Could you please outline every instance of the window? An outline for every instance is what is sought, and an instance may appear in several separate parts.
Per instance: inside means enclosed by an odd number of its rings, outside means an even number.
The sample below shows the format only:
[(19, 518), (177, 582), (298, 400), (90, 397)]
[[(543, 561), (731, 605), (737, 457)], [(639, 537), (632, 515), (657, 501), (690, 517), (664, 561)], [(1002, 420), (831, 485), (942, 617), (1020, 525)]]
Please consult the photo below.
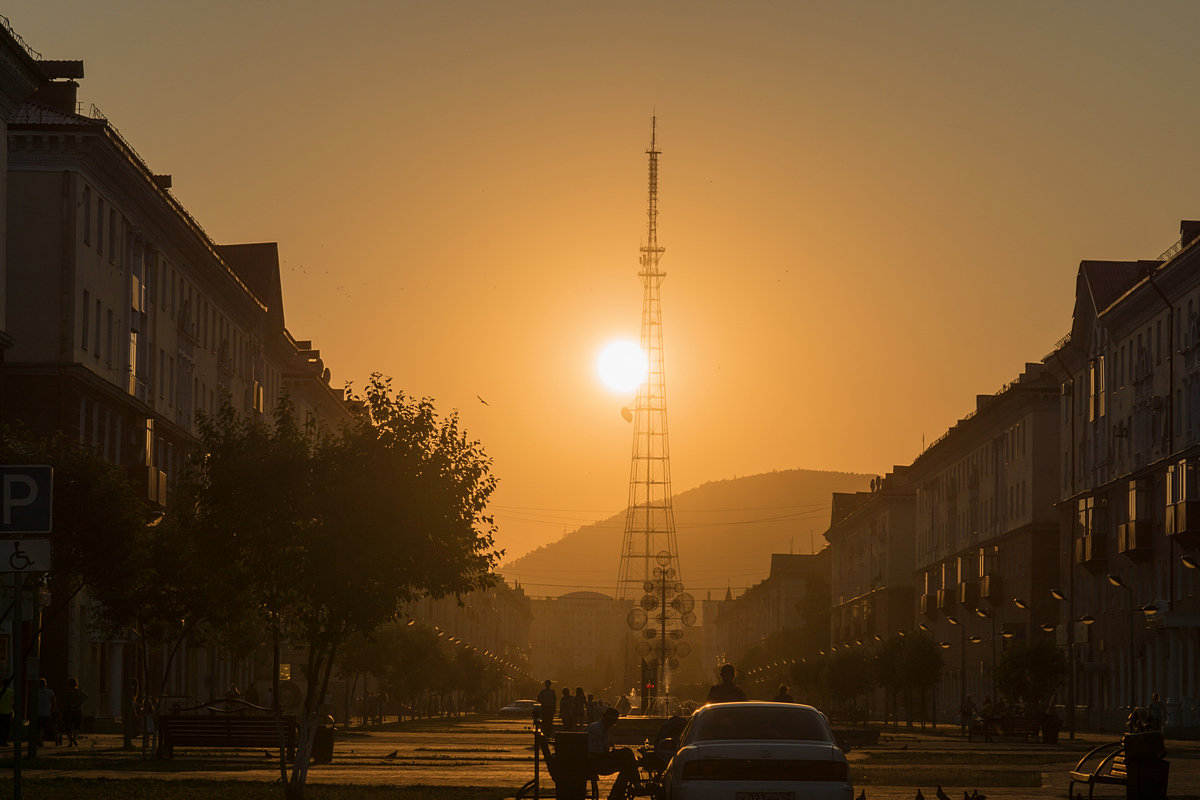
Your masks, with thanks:
[(92, 227), (91, 208), (91, 190), (89, 186), (85, 186), (83, 190), (83, 196), (82, 200), (83, 210), (83, 240), (85, 244), (90, 244), (91, 240)]
[(113, 362), (113, 311), (109, 308), (106, 313), (107, 324), (107, 328), (105, 336), (106, 341), (105, 345), (106, 361), (107, 365), (111, 367)]
[(98, 298), (95, 302), (94, 331), (93, 343), (94, 355), (97, 360), (100, 356), (101, 328), (102, 323), (101, 306), (101, 302)]
[(81, 346), (84, 351), (88, 350), (89, 346), (90, 312), (90, 293), (85, 289), (83, 293), (82, 316), (82, 337)]
[(1091, 362), (1089, 373), (1090, 394), (1089, 421), (1093, 422), (1104, 417), (1106, 412), (1106, 390), (1104, 356), (1100, 355)]
[(166, 369), (165, 371), (166, 361), (165, 350), (160, 348), (158, 363), (158, 373), (159, 395), (160, 399), (165, 398), (166, 390)]
[(103, 199), (99, 199), (97, 205), (97, 237), (97, 253), (103, 256), (104, 248), (104, 232), (105, 204)]
[(1155, 349), (1156, 355), (1156, 364), (1162, 364), (1162, 322), (1160, 318), (1156, 323)]
[(117, 248), (117, 217), (115, 209), (110, 209), (109, 214), (109, 232), (108, 257), (111, 262), (116, 262)]

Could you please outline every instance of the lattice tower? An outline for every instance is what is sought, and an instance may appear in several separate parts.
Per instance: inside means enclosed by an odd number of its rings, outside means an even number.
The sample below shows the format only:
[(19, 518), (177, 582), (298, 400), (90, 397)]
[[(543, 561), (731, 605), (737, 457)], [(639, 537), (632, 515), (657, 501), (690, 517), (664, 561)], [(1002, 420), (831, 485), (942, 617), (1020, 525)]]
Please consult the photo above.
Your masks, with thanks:
[(644, 290), (641, 323), (641, 346), (648, 359), (648, 377), (638, 389), (634, 410), (634, 432), (628, 503), (617, 590), (618, 599), (631, 600), (636, 604), (626, 620), (638, 639), (635, 649), (640, 658), (656, 663), (657, 687), (664, 690), (666, 673), (692, 650), (684, 638), (684, 629), (695, 624), (694, 598), (684, 590), (679, 568), (671, 489), (667, 416), (665, 366), (660, 289), (666, 274), (659, 266), (665, 249), (657, 241), (658, 191), (658, 151), (656, 147), (656, 123), (652, 119), (652, 138), (649, 150), (648, 221), (646, 245), (640, 248), (639, 275)]

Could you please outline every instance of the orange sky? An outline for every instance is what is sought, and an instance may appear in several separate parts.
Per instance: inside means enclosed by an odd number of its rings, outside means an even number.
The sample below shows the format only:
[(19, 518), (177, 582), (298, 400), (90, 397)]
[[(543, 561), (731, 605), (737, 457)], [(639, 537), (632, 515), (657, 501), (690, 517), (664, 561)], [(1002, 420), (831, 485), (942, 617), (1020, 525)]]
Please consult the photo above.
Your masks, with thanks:
[[(676, 492), (716, 479), (796, 467), (882, 472), (911, 458), (974, 406), (974, 395), (997, 390), (1068, 331), (1076, 266), (1082, 258), (1152, 258), (1176, 241), (1178, 219), (1200, 216), (1195, 139), (1200, 91), (1200, 5), (1188, 2), (655, 2), (238, 2), (9, 0), (4, 10), (16, 31), (45, 57), (85, 60), (80, 99), (98, 105), (157, 172), (174, 174), (175, 194), (219, 243), (278, 240), (283, 259), (287, 325), (298, 338), (313, 338), (339, 383), (378, 370), (445, 409), (459, 408), (467, 430), (484, 442), (502, 482), (494, 507), (510, 557), (625, 507), (632, 430), (592, 370), (595, 353), (612, 337), (637, 337), (642, 291), (635, 272), (644, 230), (649, 117), (656, 110), (662, 159), (660, 234), (673, 476)], [(799, 522), (798, 535), (825, 529), (826, 518)]]

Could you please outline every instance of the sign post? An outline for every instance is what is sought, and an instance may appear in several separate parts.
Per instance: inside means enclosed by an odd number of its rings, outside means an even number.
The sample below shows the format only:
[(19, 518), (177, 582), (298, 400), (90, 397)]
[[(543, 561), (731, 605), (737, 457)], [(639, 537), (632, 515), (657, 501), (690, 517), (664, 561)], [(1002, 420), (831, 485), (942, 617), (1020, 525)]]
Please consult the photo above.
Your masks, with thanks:
[[(48, 571), (51, 563), (50, 539), (32, 539), (12, 538), (33, 534), (49, 534), (52, 528), (53, 470), (50, 465), (0, 465), (0, 537), (0, 572), (11, 572), (14, 599), (13, 648), (12, 661), (13, 675), (9, 677), (14, 692), (13, 711), (14, 732), (13, 783), (13, 800), (21, 800), (21, 757), (25, 710), (25, 647), (23, 631), (23, 589), (24, 573)], [(40, 735), (34, 722), (29, 729), (31, 755), (36, 753), (34, 737)]]

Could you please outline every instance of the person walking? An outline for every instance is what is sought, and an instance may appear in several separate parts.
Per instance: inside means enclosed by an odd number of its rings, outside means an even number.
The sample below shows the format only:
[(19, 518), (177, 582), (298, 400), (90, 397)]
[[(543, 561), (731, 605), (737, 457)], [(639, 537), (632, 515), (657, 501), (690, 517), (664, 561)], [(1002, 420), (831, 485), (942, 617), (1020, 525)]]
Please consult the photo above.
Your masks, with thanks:
[(961, 727), (963, 735), (967, 733), (977, 710), (972, 696), (969, 694), (964, 698), (960, 707)]
[(562, 691), (562, 698), (560, 703), (559, 712), (562, 729), (566, 731), (571, 731), (575, 729), (578, 721), (575, 712), (575, 703), (570, 691), (569, 687), (564, 687)]
[(552, 687), (551, 679), (545, 679), (544, 687), (538, 694), (536, 699), (540, 706), (540, 722), (544, 733), (548, 736), (552, 734), (557, 700), (557, 696)]
[(579, 727), (583, 727), (588, 724), (587, 715), (588, 711), (587, 706), (587, 698), (582, 687), (576, 687), (575, 694), (573, 699), (576, 724)]
[(62, 744), (53, 721), (58, 710), (56, 696), (53, 690), (49, 688), (46, 678), (39, 678), (37, 697), (37, 706), (39, 725), (39, 734), (44, 742), (48, 739), (58, 744)]
[(706, 699), (708, 703), (738, 702), (747, 700), (745, 692), (734, 683), (736, 672), (733, 663), (725, 663), (720, 669), (720, 676), (721, 682), (712, 686), (709, 691)]
[(81, 689), (75, 677), (69, 677), (67, 681), (67, 688), (62, 697), (62, 713), (63, 727), (69, 746), (78, 747), (77, 735), (82, 725), (82, 708), (89, 696)]
[(787, 685), (780, 685), (777, 695), (773, 698), (773, 702), (790, 703), (795, 702), (790, 694)]

